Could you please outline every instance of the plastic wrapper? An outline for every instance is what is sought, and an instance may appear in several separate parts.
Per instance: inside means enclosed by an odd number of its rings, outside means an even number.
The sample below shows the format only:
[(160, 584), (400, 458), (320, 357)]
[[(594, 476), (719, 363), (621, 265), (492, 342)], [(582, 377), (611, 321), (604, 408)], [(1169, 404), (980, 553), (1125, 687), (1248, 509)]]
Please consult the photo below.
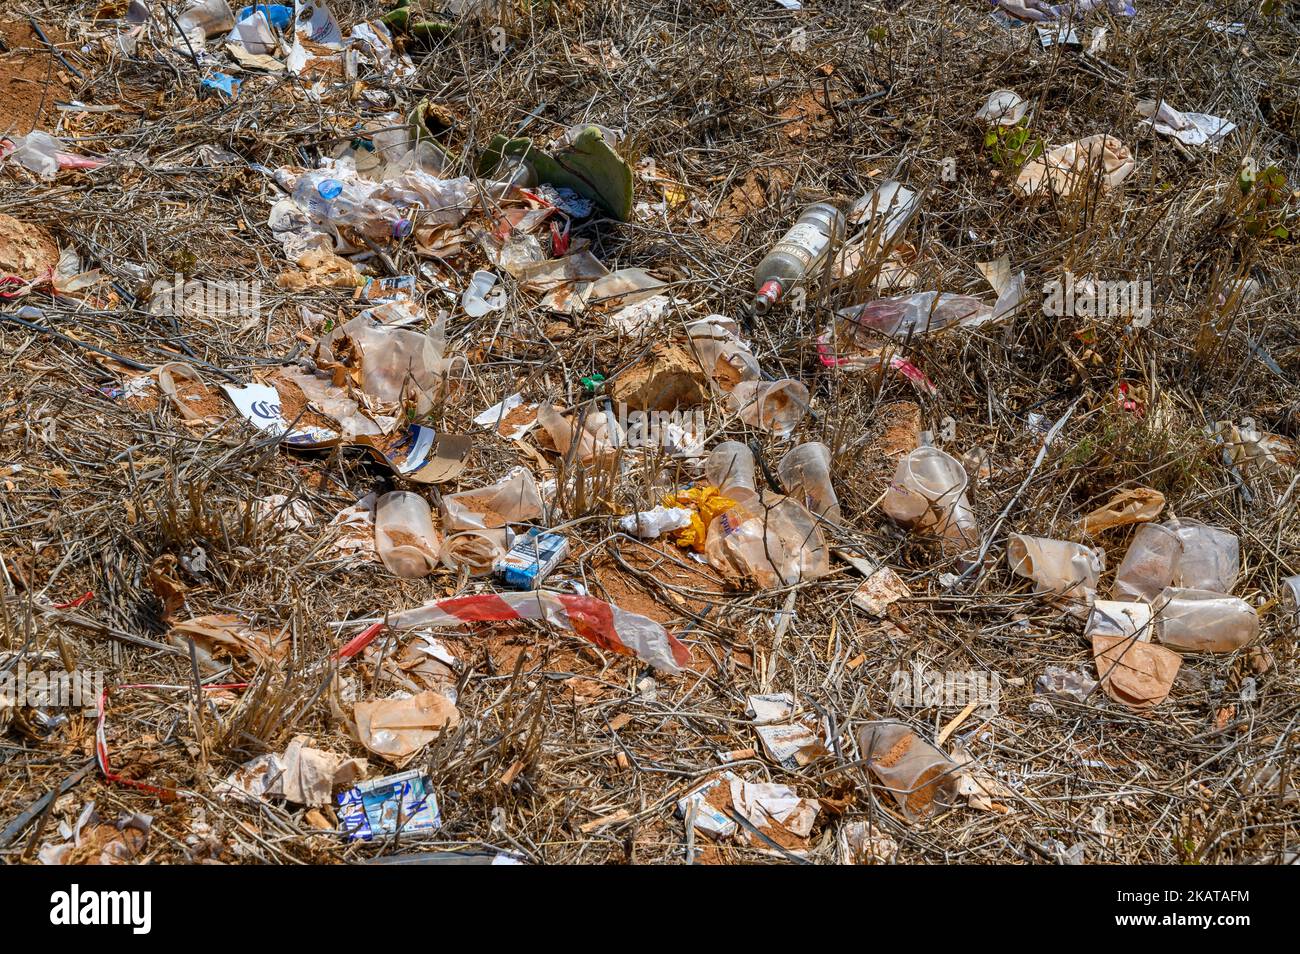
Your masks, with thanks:
[(351, 841), (360, 840), (369, 841), (376, 837), (389, 839), (399, 836), (408, 837), (437, 830), (442, 824), (439, 808), (430, 780), (421, 770), (410, 771), (363, 782), (338, 796), (338, 815), (340, 827)]
[(1195, 521), (1183, 519), (1171, 519), (1165, 523), (1176, 534), (1182, 545), (1182, 552), (1174, 574), (1174, 585), (1188, 589), (1203, 589), (1225, 594), (1231, 592), (1235, 585), (1240, 571), (1240, 550), (1237, 535)]
[(720, 572), (732, 578), (751, 579), (761, 588), (771, 588), (819, 578), (830, 572), (830, 552), (823, 539), (815, 517), (801, 504), (790, 498), (771, 495), (764, 498), (753, 497), (744, 499), (715, 518), (708, 528), (705, 550), (709, 563)]
[(1182, 545), (1177, 535), (1165, 525), (1144, 524), (1135, 533), (1127, 551), (1117, 570), (1112, 592), (1114, 599), (1124, 601), (1140, 600), (1151, 602), (1173, 581), (1182, 553)]
[(802, 501), (811, 513), (834, 523), (841, 522), (840, 506), (830, 478), (831, 454), (827, 445), (817, 442), (810, 442), (799, 445), (786, 453), (778, 464), (777, 474), (782, 484), (790, 495)]
[(443, 529), (447, 532), (477, 530), (498, 530), (510, 524), (530, 521), (543, 516), (542, 501), (535, 479), (527, 469), (516, 466), (500, 480), (488, 486), (443, 496), (441, 508)]
[(792, 379), (785, 379), (777, 381), (744, 381), (737, 384), (731, 391), (728, 398), (728, 404), (746, 424), (774, 434), (779, 437), (786, 437), (792, 432), (808, 411), (810, 399), (808, 389), (802, 382)]
[(1219, 653), (1232, 652), (1250, 644), (1259, 634), (1260, 624), (1258, 615), (1246, 601), (1214, 591), (1169, 587), (1163, 591), (1155, 606), (1159, 640), (1164, 645), (1180, 651)]
[[(387, 622), (395, 629), (409, 629), (477, 622), (530, 620), (547, 623), (576, 634), (604, 650), (637, 657), (659, 670), (672, 674), (679, 673), (691, 660), (690, 650), (653, 620), (590, 596), (537, 590), (524, 592), (492, 593), (449, 598), (392, 614)], [(338, 651), (340, 656), (354, 655), (372, 634), (367, 634)]]
[(947, 551), (960, 551), (978, 544), (978, 530), (974, 515), (965, 493), (969, 477), (959, 460), (936, 448), (925, 446), (915, 449), (899, 462), (893, 479), (882, 501), (882, 509), (898, 523), (916, 532), (941, 537)]
[(441, 537), (433, 523), (431, 510), (427, 501), (418, 494), (406, 491), (394, 491), (379, 497), (376, 508), (376, 549), (385, 566), (396, 576), (410, 579), (426, 577), (437, 567), (442, 543)]
[(893, 795), (907, 820), (914, 822), (956, 805), (958, 793), (958, 765), (941, 750), (925, 741), (913, 729), (902, 723), (885, 721), (868, 723), (860, 729), (858, 737), (859, 754), (882, 785)]
[(1011, 533), (1007, 548), (1008, 563), (1016, 574), (1034, 580), (1038, 593), (1053, 594), (1057, 602), (1076, 615), (1086, 615), (1096, 596), (1098, 582), (1104, 567), (1104, 552), (1078, 543)]
[(1150, 125), (1158, 133), (1175, 138), (1188, 146), (1214, 145), (1236, 129), (1236, 125), (1228, 120), (1208, 114), (1178, 111), (1164, 101), (1142, 100), (1136, 104), (1137, 113), (1144, 118), (1139, 123)]

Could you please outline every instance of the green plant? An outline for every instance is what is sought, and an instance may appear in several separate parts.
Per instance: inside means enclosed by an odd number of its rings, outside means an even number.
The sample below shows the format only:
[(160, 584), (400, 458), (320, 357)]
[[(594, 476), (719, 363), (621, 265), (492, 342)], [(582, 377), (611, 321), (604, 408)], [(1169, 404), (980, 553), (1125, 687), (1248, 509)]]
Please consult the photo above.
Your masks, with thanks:
[(1014, 126), (996, 126), (985, 135), (983, 145), (989, 152), (993, 162), (1007, 172), (1018, 172), (1023, 165), (1044, 152), (1045, 144), (1040, 137), (1032, 137), (1026, 120), (1023, 119)]
[(1244, 168), (1238, 176), (1238, 185), (1246, 202), (1242, 217), (1243, 228), (1247, 234), (1254, 238), (1264, 240), (1270, 239), (1285, 240), (1292, 234), (1286, 223), (1295, 216), (1288, 213), (1288, 201), (1287, 182), (1285, 174), (1275, 166), (1270, 166), (1259, 172)]

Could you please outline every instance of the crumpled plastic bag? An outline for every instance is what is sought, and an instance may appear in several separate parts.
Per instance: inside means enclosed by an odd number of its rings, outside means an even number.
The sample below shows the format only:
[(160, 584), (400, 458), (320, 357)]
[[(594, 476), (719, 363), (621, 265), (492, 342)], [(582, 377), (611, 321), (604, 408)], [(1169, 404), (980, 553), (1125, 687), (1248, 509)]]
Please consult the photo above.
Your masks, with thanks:
[(441, 504), (443, 531), (447, 532), (500, 529), (511, 523), (522, 523), (541, 517), (543, 513), (542, 500), (534, 477), (525, 467), (514, 467), (503, 478), (490, 485), (443, 496)]
[(406, 764), (416, 753), (446, 729), (455, 729), (460, 720), (459, 710), (450, 700), (436, 692), (427, 691), (412, 695), (381, 700), (358, 702), (354, 708), (355, 727), (358, 740), (365, 748), (391, 762), (399, 768)]

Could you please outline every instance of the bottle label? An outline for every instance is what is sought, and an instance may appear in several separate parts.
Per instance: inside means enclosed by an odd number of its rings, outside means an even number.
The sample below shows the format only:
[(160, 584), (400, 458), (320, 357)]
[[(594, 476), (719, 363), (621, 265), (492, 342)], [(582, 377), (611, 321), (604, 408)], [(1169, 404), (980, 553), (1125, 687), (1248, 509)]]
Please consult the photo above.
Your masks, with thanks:
[(809, 223), (800, 223), (793, 226), (775, 247), (774, 251), (783, 251), (795, 256), (806, 268), (810, 268), (824, 254), (830, 243), (830, 237), (817, 226)]

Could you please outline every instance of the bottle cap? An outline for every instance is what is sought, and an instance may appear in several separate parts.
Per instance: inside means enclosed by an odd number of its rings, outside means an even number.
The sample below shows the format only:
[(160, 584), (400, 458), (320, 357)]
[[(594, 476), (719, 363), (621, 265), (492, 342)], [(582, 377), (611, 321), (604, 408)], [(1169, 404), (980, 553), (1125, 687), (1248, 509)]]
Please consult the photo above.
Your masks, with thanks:
[(399, 239), (407, 237), (412, 232), (412, 223), (410, 219), (403, 218), (398, 220), (393, 224), (392, 231), (393, 237)]
[(335, 198), (342, 192), (343, 186), (339, 180), (333, 179), (324, 179), (318, 184), (317, 189), (318, 193), (322, 198), (329, 199)]

